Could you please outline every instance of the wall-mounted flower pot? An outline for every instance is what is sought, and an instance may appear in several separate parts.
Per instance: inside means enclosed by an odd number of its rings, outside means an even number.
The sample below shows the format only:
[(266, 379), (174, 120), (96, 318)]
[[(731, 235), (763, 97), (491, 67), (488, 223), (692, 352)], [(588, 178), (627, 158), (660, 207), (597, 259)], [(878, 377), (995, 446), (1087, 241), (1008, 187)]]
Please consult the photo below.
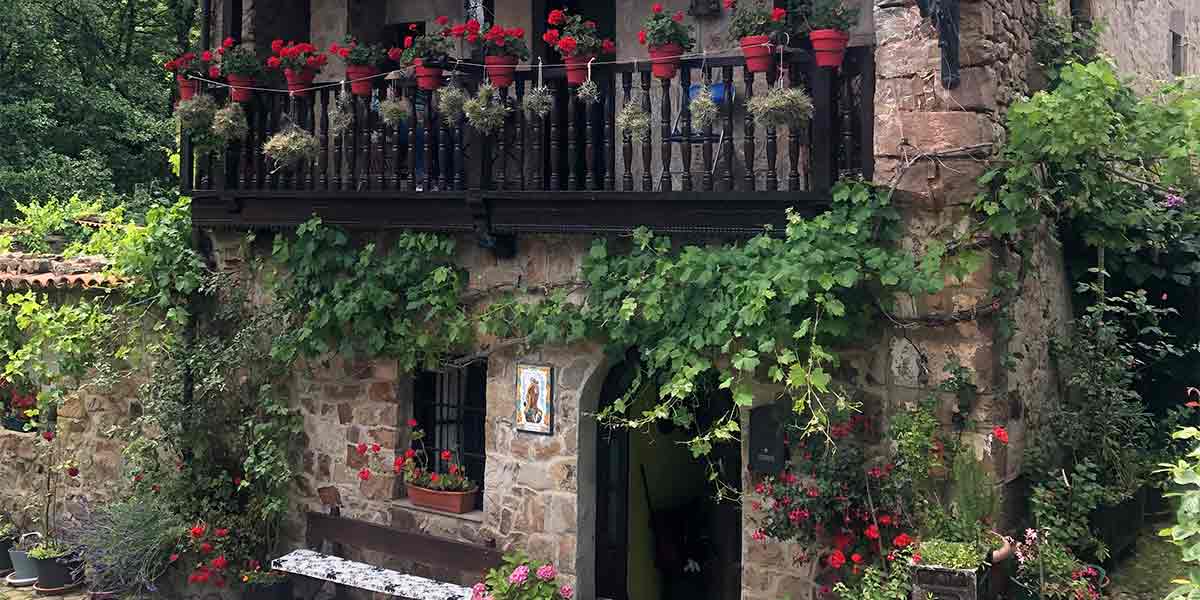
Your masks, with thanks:
[(306, 68), (298, 70), (290, 69), (284, 69), (288, 90), (298, 97), (306, 97), (310, 96), (312, 92), (311, 88), (315, 79), (316, 73), (316, 69)]
[(427, 67), (423, 65), (422, 59), (415, 59), (414, 64), (416, 77), (419, 89), (426, 91), (432, 91), (440, 89), (442, 82), (443, 69), (435, 67)]
[(830, 67), (837, 68), (842, 65), (846, 48), (849, 41), (849, 36), (847, 32), (831, 29), (818, 29), (810, 32), (809, 36), (813, 46), (816, 64), (821, 67)]
[(490, 55), (484, 57), (486, 75), (490, 81), (496, 88), (501, 89), (506, 88), (512, 84), (514, 80), (515, 69), (518, 61), (516, 57), (512, 56), (494, 56)]
[(253, 96), (253, 90), (247, 88), (255, 86), (255, 78), (241, 75), (230, 74), (227, 78), (229, 85), (234, 86), (230, 88), (230, 96), (233, 101), (238, 102), (249, 102)]
[(677, 44), (672, 43), (658, 46), (652, 46), (648, 49), (652, 64), (651, 70), (654, 77), (661, 79), (670, 79), (674, 77), (678, 69), (683, 51), (681, 46)]
[(245, 585), (242, 596), (243, 600), (294, 600), (292, 580), (283, 580), (281, 581), (267, 585)]
[(82, 577), (81, 563), (78, 558), (71, 556), (53, 558), (33, 559), (37, 573), (37, 589), (46, 591), (59, 590), (73, 586), (81, 581)]
[(931, 597), (935, 600), (979, 600), (987, 589), (988, 577), (991, 570), (983, 567), (971, 570), (958, 569), (918, 564), (912, 566), (912, 600), (925, 600)]
[(194, 96), (197, 90), (199, 82), (195, 80), (189, 79), (183, 75), (177, 75), (177, 85), (180, 100), (189, 100)]
[(464, 492), (440, 491), (431, 490), (411, 485), (406, 486), (408, 498), (414, 505), (454, 514), (462, 514), (474, 510), (477, 495), (476, 491)]
[(9, 553), (14, 543), (14, 539), (6, 539), (4, 540), (0, 540), (0, 572), (11, 571), (13, 568), (11, 557)]
[(564, 62), (566, 66), (567, 81), (570, 86), (579, 86), (587, 81), (588, 69), (588, 65), (594, 56), (591, 55), (583, 55), (579, 56), (569, 56), (564, 58)]
[(369, 65), (348, 65), (346, 68), (346, 74), (348, 78), (352, 80), (351, 86), (351, 90), (354, 95), (362, 97), (370, 97), (374, 82), (371, 78), (381, 73), (377, 67)]
[(771, 39), (766, 34), (756, 36), (749, 36), (741, 38), (740, 43), (746, 63), (746, 70), (752, 73), (767, 72), (771, 67), (773, 61), (769, 44)]

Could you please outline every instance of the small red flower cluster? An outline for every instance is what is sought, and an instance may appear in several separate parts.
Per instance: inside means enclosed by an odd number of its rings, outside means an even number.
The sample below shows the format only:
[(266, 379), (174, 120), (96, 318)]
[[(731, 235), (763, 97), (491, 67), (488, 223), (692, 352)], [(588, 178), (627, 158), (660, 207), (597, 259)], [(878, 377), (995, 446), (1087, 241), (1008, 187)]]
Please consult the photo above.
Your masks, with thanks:
[(504, 47), (509, 41), (524, 38), (525, 32), (523, 28), (517, 27), (506, 29), (498, 25), (493, 25), (483, 35), (483, 39), (499, 47)]
[(224, 39), (222, 45), (214, 50), (205, 50), (198, 55), (194, 52), (188, 52), (168, 62), (163, 65), (166, 70), (174, 72), (178, 75), (189, 74), (204, 76), (215, 79), (220, 77), (220, 70), (217, 64), (219, 57), (234, 46), (236, 42), (231, 36)]
[[(196, 566), (187, 579), (190, 584), (211, 584), (217, 587), (225, 587), (230, 574), (227, 570), (231, 564), (222, 550), (232, 532), (227, 528), (217, 528), (210, 530), (205, 523), (197, 523), (188, 529), (188, 537), (184, 544), (183, 552), (196, 553), (195, 562)], [(181, 553), (172, 553), (168, 558), (169, 562), (174, 563), (181, 559)]]
[(554, 48), (564, 57), (592, 55), (597, 52), (603, 54), (611, 54), (615, 52), (615, 43), (610, 39), (602, 39), (596, 34), (597, 26), (595, 21), (582, 19), (579, 15), (568, 15), (567, 9), (554, 9), (548, 14), (547, 23), (555, 27), (546, 31), (543, 35), (542, 40)]
[(337, 55), (344, 59), (347, 58), (352, 50), (357, 47), (357, 42), (351, 41), (346, 45), (341, 45), (336, 42), (332, 43), (328, 49), (329, 53)]
[(318, 70), (328, 62), (328, 54), (319, 51), (313, 44), (307, 42), (295, 43), (277, 39), (272, 42), (271, 48), (275, 55), (267, 59), (267, 67), (274, 69), (283, 68), (298, 71), (305, 69)]

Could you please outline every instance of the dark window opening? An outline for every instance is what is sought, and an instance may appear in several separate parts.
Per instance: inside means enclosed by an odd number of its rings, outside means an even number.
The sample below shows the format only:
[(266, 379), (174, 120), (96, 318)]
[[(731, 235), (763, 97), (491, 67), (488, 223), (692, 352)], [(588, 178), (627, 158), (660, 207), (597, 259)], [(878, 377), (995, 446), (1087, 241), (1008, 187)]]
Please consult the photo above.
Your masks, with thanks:
[[(449, 367), (440, 371), (418, 373), (414, 379), (414, 417), (426, 435), (425, 444), (432, 467), (439, 472), (446, 472), (450, 462), (461, 465), (467, 477), (478, 484), (482, 496), (485, 462), (485, 438), (487, 362), (479, 361), (464, 367)], [(450, 450), (453, 458), (448, 463), (439, 456), (443, 450)]]
[(1171, 71), (1174, 76), (1183, 76), (1185, 67), (1185, 52), (1182, 35), (1173, 31), (1171, 33)]

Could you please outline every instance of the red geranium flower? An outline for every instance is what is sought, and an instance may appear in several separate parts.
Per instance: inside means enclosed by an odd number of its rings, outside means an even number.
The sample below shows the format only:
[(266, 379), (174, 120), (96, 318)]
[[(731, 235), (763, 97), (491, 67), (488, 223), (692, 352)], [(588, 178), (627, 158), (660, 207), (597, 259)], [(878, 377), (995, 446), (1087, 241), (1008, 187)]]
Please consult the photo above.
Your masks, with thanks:
[(193, 538), (199, 538), (203, 536), (206, 530), (205, 526), (202, 524), (197, 524), (190, 529), (190, 533)]
[(365, 455), (368, 449), (367, 443), (359, 442), (356, 447), (356, 452), (360, 455)]
[(219, 528), (214, 531), (215, 536), (219, 538), (223, 538), (228, 536), (230, 531), (228, 528)]
[(444, 460), (450, 460), (452, 454), (450, 450), (443, 450), (440, 454), (441, 459)]
[(358, 475), (360, 479), (364, 481), (368, 481), (371, 477), (371, 472), (369, 468), (364, 468), (359, 471)]
[(202, 54), (202, 61), (207, 62), (213, 62), (213, 54), (210, 50), (205, 50)]
[(54, 431), (47, 430), (42, 433), (43, 439), (48, 442), (52, 442), (55, 436)]
[(271, 44), (271, 49), (273, 53), (278, 54), (284, 49), (285, 45), (284, 40), (280, 39), (274, 39)]
[(875, 540), (880, 538), (880, 534), (877, 525), (871, 523), (866, 529), (864, 533), (867, 538)]
[(414, 32), (418, 31), (418, 27), (416, 23), (411, 23), (408, 28), (410, 32), (411, 31)]
[(892, 522), (892, 516), (884, 514), (879, 517), (879, 523), (885, 525), (890, 525)]
[(233, 47), (236, 42), (233, 37), (227, 37), (223, 42), (222, 47), (227, 49)]
[(734, 9), (736, 0), (724, 0), (724, 5), (726, 9)]
[(655, 14), (661, 14), (663, 10), (663, 5), (660, 3), (654, 3), (652, 6), (652, 12)]
[(402, 57), (403, 51), (399, 48), (391, 48), (388, 52), (388, 58), (394, 62), (398, 62)]
[(217, 570), (222, 570), (228, 566), (228, 561), (223, 555), (215, 558), (210, 562), (210, 567)]
[(459, 467), (456, 465), (451, 464), (448, 468), (449, 473), (453, 475), (458, 473)]
[(404, 39), (403, 44), (404, 48), (411, 48), (413, 44), (414, 41), (412, 36), (406, 36)]
[(412, 459), (415, 455), (415, 450), (411, 449), (406, 450), (404, 457)]
[(172, 562), (176, 562), (179, 558), (179, 555), (176, 553), (172, 553), (169, 557), (169, 562), (174, 563)]
[(672, 18), (674, 21), (682, 23), (684, 19), (684, 15), (683, 11), (676, 11), (678, 12), (674, 14)]
[(572, 37), (569, 36), (561, 38), (558, 42), (558, 47), (561, 52), (565, 54), (569, 54), (575, 51), (577, 47), (577, 41)]
[(851, 561), (856, 564), (860, 564), (862, 562), (863, 558), (860, 553), (853, 553), (850, 557)]
[(68, 468), (66, 472), (69, 477), (74, 478), (79, 475), (79, 469), (73, 466)]
[(205, 542), (200, 545), (199, 549), (202, 554), (207, 554), (212, 552), (213, 546), (209, 543)]
[(377, 443), (373, 443), (371, 447), (371, 451), (374, 453), (379, 453), (381, 450), (381, 445)]
[(901, 533), (893, 539), (893, 545), (897, 547), (902, 548), (907, 547), (912, 541), (911, 537), (905, 533)]
[(640, 30), (638, 33), (638, 40), (641, 45), (645, 45), (647, 41), (647, 34), (645, 30)]
[(845, 556), (841, 550), (835, 550), (828, 558), (828, 563), (831, 568), (837, 569), (842, 567), (845, 563)]
[(212, 79), (218, 79), (220, 76), (220, 68), (215, 66), (209, 68), (209, 77)]
[(615, 44), (612, 40), (608, 39), (603, 39), (601, 45), (601, 52), (604, 54), (611, 54), (615, 52)]
[(545, 32), (542, 37), (543, 41), (549, 44), (554, 44), (558, 42), (560, 34), (558, 30), (554, 29), (550, 29)]
[(555, 9), (550, 11), (547, 20), (548, 24), (556, 26), (563, 24), (565, 21), (565, 15), (563, 11), (559, 9)]
[(921, 558), (920, 554), (913, 554), (912, 557), (912, 562), (917, 563), (921, 562)]
[(1000, 426), (996, 426), (993, 430), (993, 436), (1001, 443), (1006, 445), (1009, 441), (1009, 436), (1008, 432), (1004, 428)]
[(473, 18), (466, 21), (465, 25), (468, 32), (473, 33), (479, 33), (481, 26), (480, 22)]
[(442, 25), (442, 26), (446, 25), (449, 21), (449, 17), (444, 15), (436, 17), (435, 21), (438, 25)]
[(771, 20), (775, 22), (779, 22), (785, 17), (787, 13), (785, 9), (778, 7), (773, 9), (771, 16)]
[(439, 479), (439, 475), (436, 473), (431, 473), (430, 478), (431, 482), (437, 482)]
[(267, 64), (268, 68), (275, 69), (279, 68), (281, 66), (281, 62), (280, 58), (276, 56), (268, 57)]

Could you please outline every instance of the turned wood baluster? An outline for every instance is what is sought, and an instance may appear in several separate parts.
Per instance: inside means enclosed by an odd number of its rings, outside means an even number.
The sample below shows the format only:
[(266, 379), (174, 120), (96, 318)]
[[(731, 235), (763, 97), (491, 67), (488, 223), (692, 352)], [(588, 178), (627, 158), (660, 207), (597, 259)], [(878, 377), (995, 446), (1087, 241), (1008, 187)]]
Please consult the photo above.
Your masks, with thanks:
[(725, 191), (733, 191), (735, 186), (733, 177), (734, 167), (733, 134), (734, 130), (733, 123), (733, 66), (724, 66), (722, 70), (723, 89), (724, 100), (722, 110), (723, 117), (722, 122), (722, 138), (719, 152), (724, 161), (724, 171), (722, 175), (722, 180)]
[[(768, 191), (778, 191), (777, 156), (778, 154), (776, 126), (770, 125), (766, 129), (766, 148), (765, 148), (767, 164), (766, 187)], [(781, 75), (774, 66), (768, 74), (768, 93), (777, 82)]]
[[(789, 170), (787, 188), (790, 191), (800, 191), (800, 176), (798, 167), (800, 150), (800, 131), (803, 126), (788, 126), (788, 158)], [(802, 81), (794, 69), (788, 68), (786, 72), (788, 76), (790, 86), (795, 87), (802, 85)]]
[(252, 176), (251, 171), (253, 163), (253, 150), (255, 146), (253, 141), (254, 125), (254, 114), (253, 103), (249, 103), (248, 105), (243, 107), (246, 117), (248, 126), (247, 133), (240, 142), (238, 174), (236, 185), (238, 189), (246, 189), (251, 187)]
[(348, 175), (343, 181), (343, 190), (358, 190), (358, 183), (361, 128), (362, 120), (360, 99), (356, 95), (351, 101), (353, 117), (348, 140), (343, 144), (348, 164)]
[(578, 128), (577, 123), (579, 102), (575, 93), (576, 89), (572, 88), (568, 90), (567, 107), (567, 188), (573, 191), (578, 189), (580, 179), (578, 175), (578, 148), (577, 144)]
[[(630, 131), (627, 129), (622, 131), (622, 161), (623, 165), (622, 186), (622, 191), (633, 191), (634, 182), (631, 170), (632, 166), (633, 152), (632, 137)], [(621, 104), (622, 108), (630, 102), (632, 98), (632, 72), (626, 72), (621, 74), (623, 93), (623, 100)]]
[[(406, 141), (401, 134), (401, 125), (404, 121), (395, 123), (392, 139), (393, 143), (392, 155), (393, 167), (391, 178), (391, 188), (398, 190), (403, 188), (403, 166), (404, 162), (402, 159), (403, 146)], [(396, 81), (392, 81), (391, 84), (393, 88), (394, 97), (398, 100), (402, 98), (402, 90)], [(410, 131), (413, 120), (411, 113), (407, 121)]]
[(374, 173), (378, 157), (376, 153), (377, 147), (376, 113), (372, 108), (370, 98), (362, 98), (364, 118), (364, 127), (362, 145), (362, 176), (358, 190), (372, 190)]
[(376, 165), (375, 178), (376, 178), (375, 189), (384, 190), (387, 186), (387, 168), (389, 151), (388, 136), (389, 125), (384, 122), (381, 115), (376, 114), (376, 123), (375, 130), (377, 133), (377, 137), (373, 137), (373, 143), (377, 144), (375, 150), (375, 154), (378, 158)]
[[(507, 152), (508, 148), (508, 118), (506, 117), (502, 126), (495, 136), (497, 144), (498, 160), (492, 163), (498, 165), (498, 171), (495, 180), (496, 189), (501, 191), (508, 190), (508, 184), (507, 180), (508, 160)], [(509, 92), (508, 88), (504, 88), (499, 91), (500, 102), (507, 105)]]
[[(270, 99), (269, 103), (271, 107), (270, 112), (270, 122), (268, 136), (280, 131), (279, 121), (282, 108), (282, 101), (274, 94), (266, 94)], [(273, 190), (278, 190), (280, 177), (278, 165), (272, 164), (269, 184), (269, 188)]]
[[(318, 119), (314, 113), (317, 107), (317, 97), (311, 96), (304, 101), (306, 125), (307, 130), (316, 136), (320, 133), (317, 128)], [(304, 188), (307, 190), (314, 190), (316, 186), (319, 175), (319, 165), (321, 158), (320, 153), (317, 156), (307, 162), (306, 169), (306, 175)], [(320, 138), (318, 136), (318, 148)]]
[(435, 113), (434, 104), (434, 91), (426, 91), (426, 110), (425, 120), (423, 160), (424, 164), (424, 175), (423, 190), (427, 192), (432, 191), (435, 181), (433, 174), (434, 163), (433, 148), (434, 127), (438, 117)]
[(459, 125), (452, 134), (454, 142), (454, 146), (452, 152), (454, 168), (453, 189), (460, 191), (465, 189), (466, 180), (465, 167), (466, 163), (465, 150), (465, 144), (466, 126), (460, 119)]
[(584, 142), (583, 146), (584, 154), (584, 159), (582, 163), (584, 170), (584, 180), (583, 185), (585, 190), (591, 190), (595, 189), (595, 173), (593, 136), (594, 118), (597, 106), (581, 102), (581, 107), (583, 112), (584, 126)]
[(453, 167), (454, 159), (452, 155), (453, 137), (453, 131), (462, 125), (463, 118), (459, 117), (455, 121), (453, 126), (447, 124), (444, 119), (440, 119), (439, 128), (439, 140), (438, 153), (441, 158), (439, 162), (440, 176), (440, 190), (451, 190), (453, 185)]
[(409, 88), (408, 93), (411, 109), (405, 152), (406, 157), (407, 179), (406, 191), (412, 192), (416, 190), (418, 184), (416, 166), (416, 157), (417, 153), (416, 142), (416, 133), (421, 124), (421, 116), (418, 111), (417, 99), (418, 91), (414, 88)]
[[(532, 127), (530, 134), (531, 147), (530, 184), (533, 189), (545, 189), (546, 185), (543, 170), (546, 158), (543, 153), (542, 134), (545, 118), (532, 115), (529, 120)], [(530, 87), (531, 91), (534, 87), (531, 81)]]
[[(285, 99), (281, 109), (281, 122), (290, 122), (292, 127), (302, 128), (302, 124), (299, 119), (298, 103), (298, 99), (291, 95)], [(300, 166), (299, 161), (284, 169), (280, 178), (282, 189), (295, 189), (295, 180), (297, 179)]]
[(680, 69), (681, 109), (680, 113), (681, 131), (683, 141), (680, 146), (681, 160), (683, 169), (681, 177), (681, 187), (683, 191), (693, 191), (692, 172), (692, 121), (690, 109), (690, 101), (691, 75), (690, 68), (685, 62)]
[(659, 181), (660, 191), (672, 191), (671, 165), (672, 159), (672, 144), (671, 140), (672, 132), (670, 94), (671, 80), (661, 80), (661, 110), (660, 114), (661, 128), (661, 171)]
[[(652, 136), (648, 127), (642, 141), (641, 153), (642, 163), (642, 191), (653, 191), (652, 162)], [(650, 95), (651, 77), (649, 71), (641, 72), (642, 103), (644, 111), (648, 119), (652, 116)]]
[(615, 111), (617, 76), (615, 71), (609, 78), (604, 97), (604, 109), (603, 113), (605, 173), (603, 183), (603, 190), (615, 190), (615, 158), (616, 154), (615, 133)]
[[(559, 122), (561, 116), (560, 95), (557, 88), (561, 87), (562, 83), (557, 83), (551, 88), (555, 92), (550, 114), (550, 166), (549, 189), (554, 190), (559, 190), (561, 186), (561, 170), (560, 141), (561, 129)], [(569, 88), (565, 96), (569, 103), (570, 93)]]
[(318, 184), (321, 189), (329, 189), (328, 165), (329, 161), (328, 155), (330, 142), (328, 129), (329, 127), (329, 110), (330, 88), (322, 88), (319, 93), (320, 116), (319, 120), (320, 132), (320, 153), (318, 157)]
[(526, 189), (526, 175), (525, 171), (526, 165), (525, 157), (527, 128), (525, 112), (522, 108), (525, 85), (524, 80), (517, 80), (515, 84), (515, 112), (516, 130), (515, 141), (516, 145), (515, 154), (517, 161), (515, 189), (523, 191)]
[[(714, 185), (712, 172), (713, 164), (713, 149), (712, 138), (713, 130), (711, 118), (703, 127), (702, 133), (703, 137), (702, 152), (702, 164), (701, 186), (703, 191), (714, 191)], [(711, 90), (712, 79), (716, 68), (711, 67), (702, 70), (703, 85), (707, 87)]]
[[(755, 146), (755, 137), (754, 122), (751, 113), (747, 110), (744, 117), (744, 140), (743, 144), (744, 152), (744, 190), (749, 191), (754, 191), (756, 187), (754, 154)], [(753, 87), (756, 75), (747, 69), (744, 73), (746, 94), (745, 103), (747, 107), (754, 95)]]

